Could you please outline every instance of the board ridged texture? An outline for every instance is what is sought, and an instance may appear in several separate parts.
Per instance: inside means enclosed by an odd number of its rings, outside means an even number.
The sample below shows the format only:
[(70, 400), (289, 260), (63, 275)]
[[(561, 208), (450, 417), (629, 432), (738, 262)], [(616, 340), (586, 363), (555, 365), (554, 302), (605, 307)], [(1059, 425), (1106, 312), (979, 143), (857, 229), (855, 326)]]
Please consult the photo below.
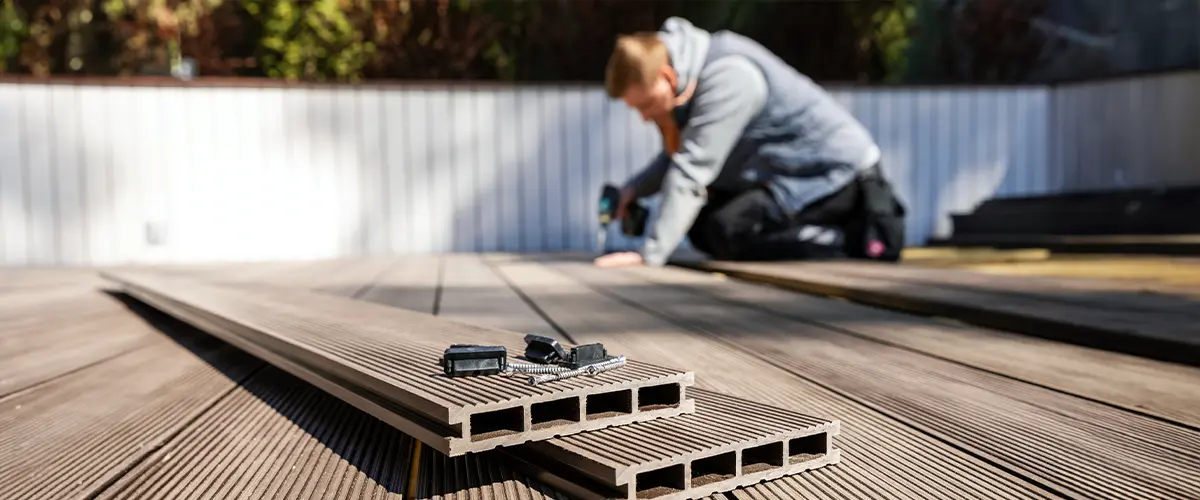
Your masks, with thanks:
[(545, 499), (568, 500), (568, 496), (521, 474), (512, 471), (504, 465), (504, 457), (496, 457), (493, 452), (476, 453), (457, 457), (449, 457), (444, 454), (435, 452), (421, 453), (418, 480), (415, 488), (415, 499), (455, 500), (541, 500)]
[[(837, 423), (730, 396), (705, 391), (695, 396), (699, 408), (696, 414), (588, 432), (526, 445), (542, 454), (553, 457), (569, 457), (564, 460), (587, 470), (610, 484), (627, 484), (638, 472), (652, 470), (670, 463), (680, 463), (758, 445), (816, 433), (837, 433)], [(531, 318), (536, 316), (481, 259), (473, 256), (446, 256), (441, 296), (440, 314), (447, 314), (475, 324), (490, 326), (513, 323), (512, 317), (529, 326), (547, 328), (546, 323), (534, 323)], [(404, 304), (423, 304), (436, 295), (436, 286), (422, 286), (422, 272), (414, 275), (389, 273), (388, 284), (383, 287), (378, 283), (365, 295), (387, 287), (379, 297), (402, 295)], [(831, 450), (828, 457), (816, 457), (765, 473), (772, 475), (783, 475), (826, 465), (837, 460), (838, 451)], [(760, 480), (754, 474), (730, 479), (725, 484), (705, 486), (724, 492)], [(509, 305), (504, 309), (479, 302), (484, 297)], [(693, 490), (687, 490), (676, 494), (690, 494)]]
[[(625, 388), (673, 383), (685, 386), (692, 384), (692, 373), (633, 361), (621, 369), (589, 377), (579, 377), (536, 386), (527, 385), (521, 377), (477, 377), (452, 379), (443, 375), (438, 362), (444, 349), (452, 343), (507, 344), (510, 354), (524, 351), (518, 335), (438, 319), (428, 315), (373, 304), (298, 291), (274, 290), (267, 294), (243, 287), (217, 286), (196, 281), (137, 273), (125, 273), (109, 277), (144, 290), (153, 290), (177, 302), (249, 327), (265, 335), (293, 344), (313, 356), (329, 361), (330, 369), (369, 379), (377, 391), (401, 404), (448, 425), (465, 422), (470, 414), (556, 398), (605, 392)], [(566, 434), (619, 422), (645, 420), (691, 412), (691, 400), (685, 400), (678, 405), (567, 425), (553, 429), (553, 433)], [(453, 455), (528, 441), (531, 431), (470, 443), (451, 437), (443, 450)]]
[(231, 390), (262, 363), (205, 335), (162, 337), (152, 345), (60, 377), (0, 400), (0, 477), (0, 498), (24, 499), (56, 499), (90, 495), (98, 491), (147, 456)]
[[(1200, 490), (1200, 448), (1197, 433), (1167, 423), (1025, 384), (1009, 384), (1005, 378), (817, 326), (769, 314), (743, 304), (715, 300), (682, 287), (664, 287), (641, 281), (641, 286), (601, 286), (615, 292), (619, 289), (624, 298), (698, 331), (709, 332), (732, 346), (743, 346), (788, 371), (820, 383), (947, 442), (999, 463), (1009, 470), (1063, 494), (1100, 498), (1180, 498)], [(570, 266), (582, 274), (592, 272), (583, 266)], [(1096, 477), (1095, 481), (1079, 482), (1081, 475)], [(795, 295), (778, 290), (780, 300)]]
[(612, 348), (645, 359), (667, 364), (683, 361), (710, 368), (698, 371), (696, 388), (716, 390), (816, 416), (834, 416), (841, 421), (841, 433), (834, 441), (844, 457), (839, 464), (737, 490), (734, 494), (763, 494), (787, 489), (791, 494), (775, 498), (909, 498), (916, 499), (1007, 498), (1052, 498), (1056, 496), (991, 464), (922, 433), (874, 409), (791, 374), (752, 355), (686, 329), (593, 290), (580, 281), (538, 264), (516, 262), (510, 257), (494, 267), (524, 292), (555, 322), (579, 342), (601, 341)]
[[(100, 495), (100, 499), (158, 498), (183, 500), (192, 499), (401, 499), (410, 488), (414, 439), (274, 367), (267, 367), (230, 394), (187, 429)], [(553, 490), (515, 473), (487, 453), (453, 458), (425, 449), (420, 460), (430, 462), (416, 478), (417, 498), (467, 498), (471, 494), (498, 500), (560, 498)]]

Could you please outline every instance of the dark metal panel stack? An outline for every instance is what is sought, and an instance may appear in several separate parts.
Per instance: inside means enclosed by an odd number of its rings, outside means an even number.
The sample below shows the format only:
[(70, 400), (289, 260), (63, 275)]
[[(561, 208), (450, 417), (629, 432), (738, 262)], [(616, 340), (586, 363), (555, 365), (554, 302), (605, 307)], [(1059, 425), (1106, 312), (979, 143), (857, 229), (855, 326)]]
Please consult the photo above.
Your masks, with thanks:
[(692, 391), (694, 373), (630, 360), (618, 370), (535, 385), (527, 384), (521, 376), (447, 377), (438, 361), (449, 344), (505, 345), (510, 356), (525, 349), (519, 334), (451, 322), (425, 314), (324, 294), (281, 288), (258, 288), (252, 285), (223, 285), (166, 273), (125, 271), (105, 274), (106, 278), (120, 283), (130, 295), (268, 362), (392, 426), (449, 458), (490, 450), (506, 457), (507, 463), (546, 484), (583, 498), (695, 498), (836, 463), (840, 455), (831, 442), (840, 429), (837, 423), (717, 393)]

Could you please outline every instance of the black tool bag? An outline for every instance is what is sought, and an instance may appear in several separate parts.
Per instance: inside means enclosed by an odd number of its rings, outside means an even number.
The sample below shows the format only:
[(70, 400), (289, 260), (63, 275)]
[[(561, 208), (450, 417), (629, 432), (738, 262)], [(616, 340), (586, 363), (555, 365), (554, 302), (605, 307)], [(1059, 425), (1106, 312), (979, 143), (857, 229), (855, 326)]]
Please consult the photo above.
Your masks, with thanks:
[(858, 174), (856, 181), (859, 188), (858, 205), (853, 216), (847, 225), (845, 253), (850, 257), (856, 258), (894, 262), (899, 261), (905, 242), (905, 223), (906, 209), (896, 196), (890, 184), (883, 175), (878, 164)]

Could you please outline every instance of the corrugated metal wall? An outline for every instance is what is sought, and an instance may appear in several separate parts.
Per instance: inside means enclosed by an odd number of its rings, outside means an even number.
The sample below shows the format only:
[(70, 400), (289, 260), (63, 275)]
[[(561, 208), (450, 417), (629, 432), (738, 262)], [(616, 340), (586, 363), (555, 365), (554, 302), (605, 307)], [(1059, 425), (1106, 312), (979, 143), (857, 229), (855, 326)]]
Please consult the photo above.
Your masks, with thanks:
[(1185, 72), (1099, 82), (1066, 85), (1052, 89), (1051, 134), (1051, 190), (1069, 191), (1200, 184), (1200, 72)]
[[(454, 251), (532, 251), (591, 250), (595, 235), (594, 204), (602, 183), (622, 180), (649, 160), (659, 144), (656, 131), (594, 87), (202, 88), (0, 84), (0, 262), (10, 265), (69, 265), (259, 259), (290, 259)], [(1039, 88), (1011, 89), (834, 90), (836, 94), (876, 135), (885, 153), (885, 168), (910, 210), (910, 244), (949, 231), (948, 212), (966, 210), (990, 196), (1045, 192), (1051, 185), (1047, 136), (1051, 90)]]

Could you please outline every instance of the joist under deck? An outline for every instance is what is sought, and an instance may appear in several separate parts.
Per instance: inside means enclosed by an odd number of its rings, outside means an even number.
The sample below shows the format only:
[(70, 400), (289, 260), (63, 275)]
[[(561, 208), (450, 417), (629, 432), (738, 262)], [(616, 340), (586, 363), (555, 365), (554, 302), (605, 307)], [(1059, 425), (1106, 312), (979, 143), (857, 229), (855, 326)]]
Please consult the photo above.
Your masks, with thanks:
[[(189, 268), (186, 275), (277, 289), (301, 289), (415, 310), (485, 327), (549, 333), (571, 343), (604, 342), (611, 352), (649, 363), (696, 369), (695, 386), (841, 422), (841, 464), (738, 489), (720, 497), (744, 499), (837, 498), (1195, 498), (1200, 490), (1200, 369), (827, 299), (681, 269), (598, 270), (572, 257), (456, 256)], [(32, 456), (0, 455), (0, 470), (39, 472), (0, 486), (57, 498), (78, 493), (103, 498), (566, 498), (531, 474), (516, 471), (495, 451), (448, 458), (322, 392), (248, 356), (220, 362), (218, 394), (196, 406), (174, 403), (183, 391), (126, 383), (140, 372), (193, 369), (184, 359), (206, 360), (210, 353), (184, 341), (183, 325), (133, 311), (86, 280), (74, 282), (47, 274), (27, 279), (0, 319), (25, 328), (14, 333), (24, 347), (0, 352), (25, 367), (0, 378), (17, 377), (75, 339), (101, 347), (92, 358), (81, 348), (0, 399), (11, 442), (43, 450)], [(83, 408), (63, 391), (111, 399), (107, 417), (59, 431), (24, 420), (23, 414), (7, 412), (20, 397), (60, 420)], [(80, 442), (134, 431), (157, 443), (146, 450), (126, 451), (119, 440), (103, 448), (78, 448)], [(135, 408), (159, 405), (188, 414), (165, 431), (148, 423)], [(76, 327), (70, 316), (96, 325), (92, 331)], [(42, 314), (20, 314), (25, 306)], [(33, 332), (53, 333), (40, 341)]]

